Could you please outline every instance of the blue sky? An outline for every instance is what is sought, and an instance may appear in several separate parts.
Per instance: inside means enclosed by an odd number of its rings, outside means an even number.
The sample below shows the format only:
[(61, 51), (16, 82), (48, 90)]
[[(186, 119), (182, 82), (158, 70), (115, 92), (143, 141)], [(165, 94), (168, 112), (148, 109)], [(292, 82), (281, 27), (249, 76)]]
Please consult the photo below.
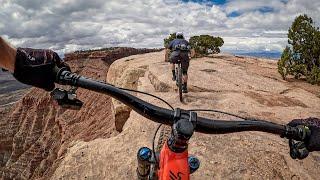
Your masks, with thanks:
[[(182, 0), (182, 2), (186, 3), (191, 2), (198, 3), (203, 5), (210, 6), (215, 5), (223, 7), (229, 2), (225, 0)], [(266, 6), (258, 6), (254, 9), (251, 10), (254, 11), (258, 11), (262, 13), (270, 13), (274, 12), (274, 8), (270, 6), (264, 5)], [(237, 11), (232, 11), (227, 14), (228, 17), (237, 17), (243, 14), (245, 12)], [(282, 2), (288, 2), (284, 0), (283, 0)]]
[(209, 4), (207, 5), (213, 4), (218, 5), (222, 5), (226, 3), (226, 0), (181, 0), (184, 2), (191, 2), (189, 1), (203, 4)]
[(318, 27), (320, 22), (320, 0), (213, 0), (209, 1), (191, 0), (92, 0), (62, 0), (57, 3), (53, 0), (0, 0), (1, 7), (0, 12), (0, 35), (6, 39), (15, 46), (41, 48), (49, 48), (59, 52), (60, 54), (77, 50), (115, 46), (149, 47), (163, 47), (163, 40), (168, 34), (182, 30), (187, 38), (195, 35), (206, 34), (222, 37), (225, 42), (221, 51), (232, 52), (282, 51), (287, 43), (287, 31), (295, 17), (305, 13), (312, 17)]

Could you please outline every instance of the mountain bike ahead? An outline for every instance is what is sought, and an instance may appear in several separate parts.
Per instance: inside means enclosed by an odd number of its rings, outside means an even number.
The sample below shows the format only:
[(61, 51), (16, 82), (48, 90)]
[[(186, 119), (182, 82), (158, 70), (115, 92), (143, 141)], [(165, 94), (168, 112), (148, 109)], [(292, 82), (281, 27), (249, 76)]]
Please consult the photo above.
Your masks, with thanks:
[[(190, 174), (197, 170), (200, 165), (200, 161), (196, 157), (188, 155), (188, 142), (195, 131), (208, 134), (222, 134), (246, 131), (260, 131), (279, 135), (282, 137), (286, 137), (293, 146), (290, 146), (290, 155), (294, 158), (302, 159), (309, 155), (306, 148), (297, 144), (308, 142), (312, 131), (306, 126), (301, 126), (293, 127), (286, 125), (281, 125), (270, 122), (259, 120), (231, 121), (216, 120), (198, 117), (195, 110), (185, 110), (177, 108), (172, 110), (156, 106), (134, 96), (126, 92), (127, 89), (119, 88), (103, 82), (92, 80), (68, 71), (65, 69), (56, 69), (56, 82), (63, 85), (69, 85), (75, 87), (79, 87), (108, 95), (120, 101), (128, 106), (141, 115), (155, 122), (172, 126), (172, 128), (169, 139), (166, 140), (159, 152), (155, 152), (154, 143), (152, 149), (145, 147), (140, 148), (137, 155), (138, 161), (137, 175), (139, 179), (149, 179), (172, 180), (179, 179), (186, 180), (190, 179)], [(74, 97), (74, 93), (61, 89), (56, 88), (51, 94), (58, 104), (69, 108), (78, 109), (82, 106), (82, 102)]]
[(182, 79), (182, 71), (181, 62), (180, 59), (176, 65), (175, 71), (176, 75), (175, 74), (176, 80), (176, 84), (178, 88), (179, 96), (180, 103), (181, 102), (183, 102), (182, 89), (183, 80)]

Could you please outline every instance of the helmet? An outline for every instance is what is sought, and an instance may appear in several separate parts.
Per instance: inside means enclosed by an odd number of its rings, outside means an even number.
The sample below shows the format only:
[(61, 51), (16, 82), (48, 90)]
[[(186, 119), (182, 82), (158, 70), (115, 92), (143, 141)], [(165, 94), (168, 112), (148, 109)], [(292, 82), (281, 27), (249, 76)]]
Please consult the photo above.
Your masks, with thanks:
[(184, 37), (183, 32), (177, 32), (176, 35), (177, 38), (180, 39), (184, 39)]

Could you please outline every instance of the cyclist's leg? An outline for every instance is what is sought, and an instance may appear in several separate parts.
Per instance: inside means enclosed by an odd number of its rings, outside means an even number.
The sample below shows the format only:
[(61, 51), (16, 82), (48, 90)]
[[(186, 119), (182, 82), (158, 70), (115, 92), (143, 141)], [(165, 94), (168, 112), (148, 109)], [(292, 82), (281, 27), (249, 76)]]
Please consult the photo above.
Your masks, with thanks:
[(174, 53), (171, 53), (170, 57), (170, 61), (172, 73), (172, 80), (175, 81), (176, 79), (175, 65), (177, 62), (177, 57), (172, 54)]
[(188, 79), (188, 74), (189, 62), (189, 58), (187, 53), (186, 53), (182, 55), (181, 58), (181, 64), (182, 68), (183, 80), (184, 83), (187, 83)]
[(183, 86), (184, 92), (187, 92), (187, 86), (188, 76), (189, 60), (188, 54), (183, 54), (181, 57), (182, 74), (183, 76), (182, 75), (183, 82)]
[(187, 70), (185, 71), (183, 71), (183, 83), (186, 84), (187, 84), (188, 78)]
[[(173, 63), (169, 63), (171, 64), (171, 68), (172, 72), (176, 71), (175, 70), (175, 64)], [(175, 73), (173, 73), (173, 74), (174, 74)]]
[(182, 72), (182, 76), (183, 84), (185, 87), (183, 88), (187, 89), (188, 73), (187, 75), (188, 70), (187, 69), (183, 69)]
[(182, 89), (183, 93), (187, 93), (188, 92), (187, 85), (188, 75), (187, 74), (187, 70), (183, 69), (182, 72), (182, 81), (183, 79)]

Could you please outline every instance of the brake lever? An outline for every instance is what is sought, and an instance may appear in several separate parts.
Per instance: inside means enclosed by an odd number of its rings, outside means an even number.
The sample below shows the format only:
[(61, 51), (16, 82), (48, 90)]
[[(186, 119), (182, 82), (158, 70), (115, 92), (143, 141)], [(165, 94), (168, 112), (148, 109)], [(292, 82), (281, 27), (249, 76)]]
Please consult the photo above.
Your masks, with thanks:
[(50, 93), (50, 94), (52, 98), (56, 101), (57, 101), (58, 105), (59, 105), (64, 108), (69, 109), (76, 110), (80, 110), (83, 104), (84, 103), (75, 97), (77, 97), (75, 92), (76, 90), (76, 88), (72, 88), (72, 89), (68, 91), (63, 89), (57, 88)]

